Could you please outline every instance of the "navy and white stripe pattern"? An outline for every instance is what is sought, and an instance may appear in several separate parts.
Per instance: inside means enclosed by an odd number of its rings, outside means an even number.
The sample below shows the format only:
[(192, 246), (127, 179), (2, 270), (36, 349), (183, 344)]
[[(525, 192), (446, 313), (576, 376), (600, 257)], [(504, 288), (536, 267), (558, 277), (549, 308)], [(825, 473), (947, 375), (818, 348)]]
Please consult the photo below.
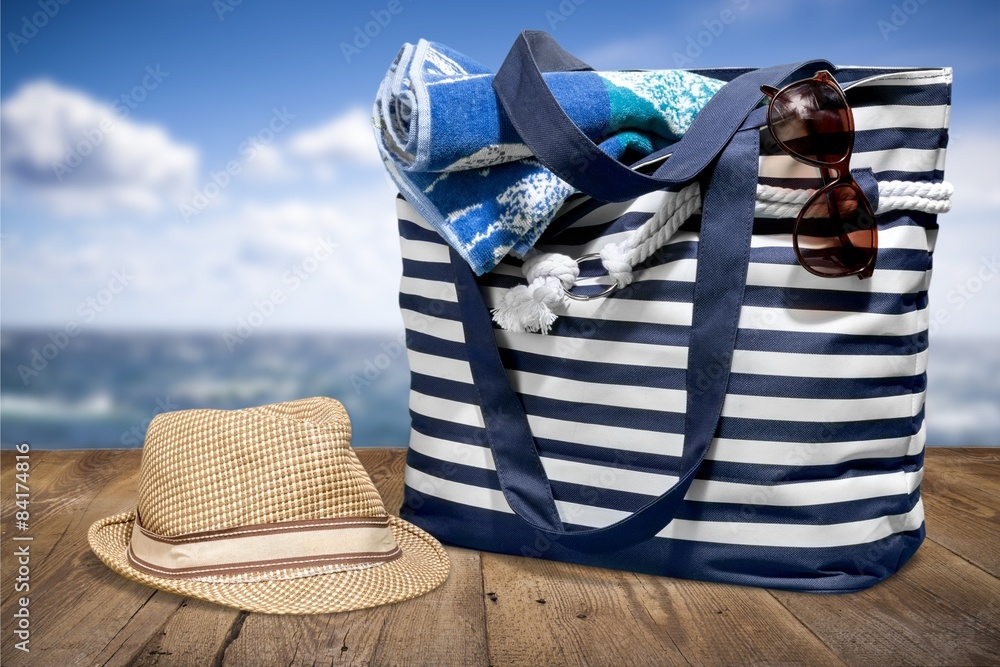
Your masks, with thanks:
[[(403, 264), (400, 299), (412, 376), (410, 403), (412, 422), (403, 516), (444, 541), (474, 548), (696, 579), (809, 591), (849, 591), (868, 587), (895, 572), (915, 551), (925, 535), (919, 488), (923, 464), (928, 314), (927, 291), (938, 221), (934, 215), (900, 209), (879, 215), (878, 269), (870, 280), (813, 277), (798, 265), (791, 244), (792, 218), (756, 218), (732, 371), (717, 436), (677, 516), (652, 540), (609, 554), (582, 554), (536, 532), (512, 512), (502, 493), (484, 430), (484, 412), (499, 420), (492, 407), (477, 404), (448, 246), (404, 199), (398, 202)], [(570, 302), (548, 335), (495, 331), (496, 344), (510, 380), (524, 406), (561, 519), (567, 526), (604, 527), (637, 510), (676, 482), (683, 439), (688, 340), (700, 217), (694, 214), (661, 250), (635, 269), (635, 282), (606, 299)], [(881, 70), (844, 68), (836, 72), (854, 108), (857, 131), (852, 168), (870, 167), (879, 181), (942, 182), (950, 100), (951, 70)], [(606, 204), (580, 196), (569, 200), (538, 246), (541, 250), (579, 257), (626, 236), (676, 193), (663, 190), (623, 204)], [(782, 154), (772, 154), (762, 142), (759, 183), (784, 187), (813, 187), (816, 171)], [(523, 281), (518, 260), (508, 259), (478, 281), (491, 308), (505, 290)], [(610, 282), (597, 262), (586, 262), (576, 290), (597, 292)], [(694, 368), (689, 372), (711, 376), (713, 368)]]

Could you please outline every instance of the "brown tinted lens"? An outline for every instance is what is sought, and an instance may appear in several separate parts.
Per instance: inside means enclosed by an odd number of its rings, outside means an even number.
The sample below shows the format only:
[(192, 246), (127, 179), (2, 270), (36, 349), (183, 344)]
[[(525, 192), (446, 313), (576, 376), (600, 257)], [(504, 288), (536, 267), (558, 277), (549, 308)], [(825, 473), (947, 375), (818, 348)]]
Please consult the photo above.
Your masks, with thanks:
[(807, 80), (790, 86), (780, 92), (770, 104), (769, 121), (772, 132), (777, 140), (782, 143), (788, 152), (815, 162), (837, 163), (850, 153), (852, 138), (852, 125), (849, 109), (844, 98), (833, 85), (814, 80)]
[(877, 228), (869, 205), (862, 192), (854, 184), (841, 184), (821, 191), (811, 199), (801, 213), (796, 225), (793, 239), (796, 252), (802, 265), (814, 273), (825, 276), (842, 276), (859, 272), (869, 265), (875, 255), (877, 246)]

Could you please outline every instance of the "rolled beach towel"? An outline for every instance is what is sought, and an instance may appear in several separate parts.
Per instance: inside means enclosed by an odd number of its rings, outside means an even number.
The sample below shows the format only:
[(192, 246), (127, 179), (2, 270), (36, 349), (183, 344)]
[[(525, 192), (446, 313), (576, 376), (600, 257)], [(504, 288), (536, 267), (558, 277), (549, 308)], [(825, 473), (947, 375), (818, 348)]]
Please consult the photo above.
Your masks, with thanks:
[[(504, 112), (492, 88), (493, 72), (472, 59), (441, 44), (420, 40), (416, 45), (405, 44), (393, 62), (378, 91), (373, 111), (373, 124), (380, 153), (387, 170), (405, 198), (480, 275), (492, 269), (508, 253), (521, 258), (532, 247), (564, 202), (575, 190), (533, 158)], [(551, 91), (575, 124), (613, 158), (640, 157), (661, 149), (680, 138), (703, 107), (724, 82), (681, 70), (610, 72), (579, 71), (544, 74)]]

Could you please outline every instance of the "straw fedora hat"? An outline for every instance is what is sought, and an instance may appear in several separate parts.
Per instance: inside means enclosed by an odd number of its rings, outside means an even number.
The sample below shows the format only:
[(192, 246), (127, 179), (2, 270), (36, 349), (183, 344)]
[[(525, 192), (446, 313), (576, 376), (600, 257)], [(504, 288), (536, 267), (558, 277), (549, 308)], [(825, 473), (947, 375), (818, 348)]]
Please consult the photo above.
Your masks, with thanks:
[(339, 402), (328, 398), (314, 398), (240, 410), (187, 410), (158, 415), (148, 427), (138, 480), (137, 508), (98, 521), (89, 528), (88, 539), (95, 554), (116, 573), (148, 586), (253, 612), (281, 614), (302, 614), (346, 611), (407, 600), (432, 590), (448, 577), (449, 561), (440, 544), (426, 532), (387, 513), (380, 495), (350, 446), (351, 428), (347, 412)]

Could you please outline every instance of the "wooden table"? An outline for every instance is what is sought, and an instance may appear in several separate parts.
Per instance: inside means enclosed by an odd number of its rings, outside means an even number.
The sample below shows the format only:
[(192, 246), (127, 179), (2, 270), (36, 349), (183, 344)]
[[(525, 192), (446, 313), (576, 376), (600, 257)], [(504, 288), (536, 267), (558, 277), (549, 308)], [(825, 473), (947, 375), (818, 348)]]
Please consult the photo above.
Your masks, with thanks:
[[(13, 451), (2, 452), (3, 533), (2, 654), (4, 665), (385, 665), (663, 665), (744, 664), (1000, 665), (1000, 449), (928, 449), (923, 490), (929, 538), (902, 572), (872, 589), (851, 595), (811, 595), (677, 580), (450, 548), (452, 571), (448, 582), (432, 593), (401, 604), (342, 614), (296, 617), (251, 614), (150, 589), (113, 574), (88, 548), (86, 533), (91, 522), (133, 506), (140, 453), (136, 450), (31, 451), (30, 655), (14, 649), (16, 560)], [(359, 454), (391, 509), (401, 505), (403, 450), (359, 450)]]

